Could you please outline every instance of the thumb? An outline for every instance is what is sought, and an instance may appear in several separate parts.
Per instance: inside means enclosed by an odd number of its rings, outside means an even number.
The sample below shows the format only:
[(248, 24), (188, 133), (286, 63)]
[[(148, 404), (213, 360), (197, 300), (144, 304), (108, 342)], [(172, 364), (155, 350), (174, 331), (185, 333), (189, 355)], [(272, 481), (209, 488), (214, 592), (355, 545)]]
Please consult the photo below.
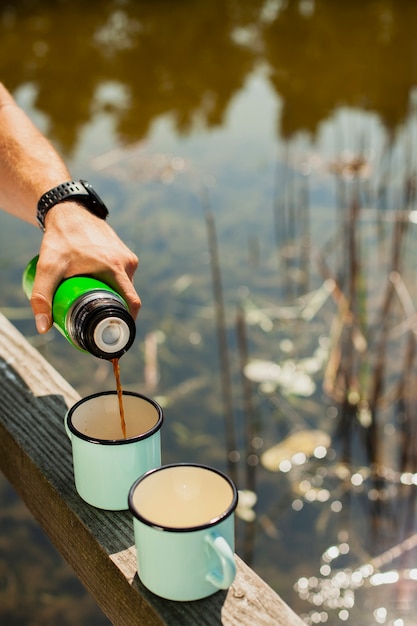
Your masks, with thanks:
[(30, 302), (34, 314), (37, 331), (41, 334), (44, 334), (49, 331), (52, 325), (52, 309), (51, 305), (52, 297), (45, 293), (45, 290), (42, 291), (38, 285), (39, 281), (35, 280), (31, 297)]

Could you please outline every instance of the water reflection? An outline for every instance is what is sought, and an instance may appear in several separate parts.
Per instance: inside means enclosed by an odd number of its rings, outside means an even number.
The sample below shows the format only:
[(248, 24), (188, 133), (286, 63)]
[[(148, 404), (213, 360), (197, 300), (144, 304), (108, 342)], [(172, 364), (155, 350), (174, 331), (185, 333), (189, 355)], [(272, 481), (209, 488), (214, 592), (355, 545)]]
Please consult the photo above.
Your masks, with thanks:
[[(362, 3), (302, 0), (138, 2), (124, 0), (83, 3), (76, 0), (53, 3), (24, 0), (0, 8), (1, 79), (19, 95), (31, 91), (33, 110), (78, 169), (97, 177), (120, 209), (112, 214), (120, 233), (139, 245), (143, 306), (137, 352), (126, 355), (123, 374), (127, 388), (146, 390), (160, 397), (170, 418), (165, 431), (165, 460), (194, 459), (227, 466), (241, 488), (237, 549), (309, 623), (412, 624), (415, 610), (416, 498), (415, 398), (416, 258), (416, 124), (413, 92), (417, 83), (414, 55), (417, 4), (384, 0)], [(56, 338), (47, 345), (37, 338), (48, 358), (81, 390), (113, 384), (106, 365), (77, 360)], [(26, 305), (19, 291), (20, 274), (28, 256), (26, 248), (13, 258), (5, 305)]]
[(408, 1), (374, 0), (361, 5), (329, 0), (202, 0), (197, 3), (190, 0), (177, 1), (174, 9), (168, 0), (161, 0), (156, 3), (119, 0), (92, 1), (87, 6), (80, 0), (62, 0), (52, 5), (48, 2), (21, 0), (2, 7), (0, 18), (0, 75), (11, 90), (30, 82), (36, 89), (35, 107), (47, 116), (51, 134), (68, 151), (74, 148), (81, 130), (96, 113), (104, 110), (112, 113), (120, 138), (129, 142), (145, 137), (156, 117), (170, 113), (179, 132), (187, 132), (192, 127), (201, 124), (213, 127), (221, 125), (234, 98), (242, 89), (249, 75), (260, 66), (266, 67), (271, 83), (282, 101), (282, 111), (276, 127), (284, 137), (290, 137), (302, 130), (313, 132), (341, 105), (357, 107), (377, 113), (387, 128), (393, 131), (403, 122), (409, 111), (410, 93), (417, 83), (417, 73), (413, 52), (415, 44), (413, 25), (417, 18), (417, 5)]
[[(265, 514), (272, 538), (285, 518), (285, 504), (309, 517), (315, 543), (320, 534), (339, 540), (320, 554), (321, 568), (310, 577), (302, 576), (294, 586), (300, 597), (316, 608), (305, 614), (307, 624), (327, 622), (331, 615), (358, 623), (358, 607), (364, 608), (359, 589), (373, 590), (390, 584), (395, 590), (389, 601), (375, 592), (382, 606), (373, 613), (376, 623), (408, 623), (408, 614), (412, 610), (415, 550), (415, 490), (412, 485), (415, 468), (415, 409), (413, 381), (415, 373), (415, 265), (413, 261), (416, 234), (414, 226), (415, 196), (415, 146), (410, 150), (405, 139), (380, 160), (384, 167), (370, 175), (362, 152), (353, 160), (361, 166), (352, 168), (351, 161), (342, 160), (339, 167), (329, 167), (335, 178), (336, 229), (317, 246), (317, 236), (310, 232), (308, 239), (310, 266), (300, 265), (302, 245), (306, 245), (304, 226), (300, 221), (290, 221), (295, 209), (306, 196), (301, 193), (294, 202), (298, 179), (292, 167), (280, 189), (280, 239), (278, 248), (287, 279), (281, 287), (292, 305), (253, 309), (252, 302), (246, 319), (281, 341), (282, 356), (278, 362), (251, 360), (246, 367), (246, 377), (259, 384), (258, 391), (284, 415), (291, 418), (293, 431), (261, 456), (265, 469), (288, 476), (288, 492)], [(292, 287), (306, 272), (311, 282), (316, 269), (323, 282), (314, 292), (294, 291)], [(407, 118), (405, 137), (415, 137), (415, 117)], [(318, 371), (324, 394), (315, 409), (313, 400), (320, 398), (315, 386)], [(329, 418), (334, 421), (331, 441), (318, 427), (329, 433)], [(309, 342), (296, 337), (315, 328)], [(303, 430), (314, 412), (314, 429)], [(312, 217), (308, 202), (305, 213), (311, 226)], [(363, 624), (373, 619), (362, 614)], [(301, 397), (312, 398), (310, 402), (300, 402)], [(298, 537), (307, 548), (305, 536)], [(295, 523), (295, 514), (287, 516)]]

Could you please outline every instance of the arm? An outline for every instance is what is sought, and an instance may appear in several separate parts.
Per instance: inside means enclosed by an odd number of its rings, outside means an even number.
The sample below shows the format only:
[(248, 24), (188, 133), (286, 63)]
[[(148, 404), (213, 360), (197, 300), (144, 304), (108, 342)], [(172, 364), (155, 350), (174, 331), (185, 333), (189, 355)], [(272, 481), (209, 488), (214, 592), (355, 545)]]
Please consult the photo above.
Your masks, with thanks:
[[(76, 202), (66, 202), (52, 207), (45, 219), (45, 230), (40, 251), (36, 277), (31, 302), (38, 331), (42, 333), (47, 332), (52, 325), (51, 304), (56, 287), (65, 278), (79, 274), (90, 274), (106, 282), (115, 289), (125, 298), (132, 316), (136, 317), (141, 304), (140, 299), (133, 286), (133, 276), (138, 265), (138, 258), (124, 244), (107, 222), (97, 217)], [(32, 123), (23, 110), (18, 107), (10, 94), (0, 82), (0, 208), (36, 226), (36, 214), (37, 202), (43, 194), (60, 183), (71, 180), (71, 176), (63, 161), (49, 142)]]

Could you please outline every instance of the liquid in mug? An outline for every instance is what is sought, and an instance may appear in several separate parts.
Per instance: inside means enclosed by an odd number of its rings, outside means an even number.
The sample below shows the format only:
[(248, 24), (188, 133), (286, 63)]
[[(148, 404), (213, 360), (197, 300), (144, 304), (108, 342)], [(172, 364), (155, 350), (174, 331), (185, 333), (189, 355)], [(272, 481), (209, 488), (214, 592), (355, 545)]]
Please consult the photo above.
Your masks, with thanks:
[(229, 483), (224, 480), (219, 474), (192, 466), (176, 466), (157, 471), (138, 484), (133, 494), (133, 505), (142, 517), (159, 526), (166, 528), (190, 528), (207, 524), (223, 515), (230, 507), (234, 498), (234, 493)]

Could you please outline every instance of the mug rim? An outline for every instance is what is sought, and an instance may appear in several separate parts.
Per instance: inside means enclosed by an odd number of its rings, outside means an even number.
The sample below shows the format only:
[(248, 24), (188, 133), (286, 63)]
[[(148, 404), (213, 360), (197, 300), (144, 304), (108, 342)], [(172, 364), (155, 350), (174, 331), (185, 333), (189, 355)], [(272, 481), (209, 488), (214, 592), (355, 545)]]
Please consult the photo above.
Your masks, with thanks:
[[(238, 491), (234, 482), (227, 474), (216, 468), (203, 464), (192, 462), (181, 462), (177, 463), (172, 463), (160, 466), (149, 470), (142, 475), (134, 482), (129, 491), (128, 498), (128, 507), (134, 518), (148, 526), (157, 530), (178, 533), (190, 532), (212, 528), (229, 517), (236, 509), (238, 502)], [(133, 495), (136, 488), (139, 484), (149, 476), (157, 472), (175, 467), (195, 467), (210, 471), (222, 477), (230, 486), (232, 490), (232, 500), (227, 509), (217, 516), (202, 524), (180, 527), (175, 527), (152, 521), (143, 516), (136, 508), (133, 503)]]
[(153, 399), (141, 393), (132, 391), (123, 391), (122, 396), (133, 396), (144, 400), (152, 404), (157, 411), (158, 415), (157, 422), (147, 432), (131, 437), (116, 439), (103, 439), (87, 435), (78, 430), (72, 423), (72, 416), (76, 409), (84, 403), (94, 398), (111, 395), (117, 395), (117, 390), (108, 390), (95, 393), (82, 398), (69, 408), (66, 414), (66, 421), (69, 431), (78, 438), (93, 444), (108, 445), (124, 445), (147, 439), (161, 429), (164, 419), (163, 410), (161, 406)]

